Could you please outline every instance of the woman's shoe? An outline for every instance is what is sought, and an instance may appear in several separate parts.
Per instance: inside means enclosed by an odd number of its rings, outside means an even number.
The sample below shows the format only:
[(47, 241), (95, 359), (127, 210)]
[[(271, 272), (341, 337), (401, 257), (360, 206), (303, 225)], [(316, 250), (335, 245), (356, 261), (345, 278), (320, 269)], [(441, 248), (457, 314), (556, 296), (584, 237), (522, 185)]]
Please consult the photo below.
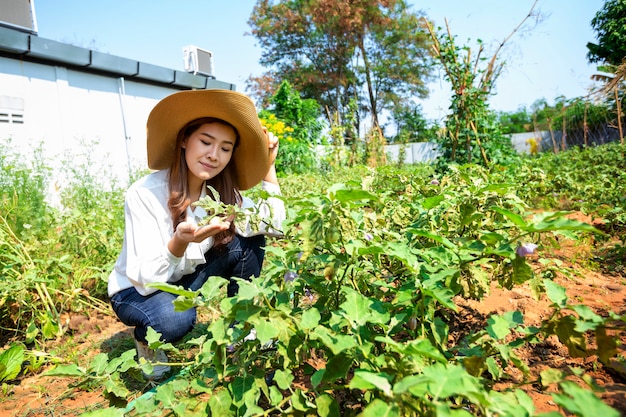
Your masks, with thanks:
[(152, 373), (148, 374), (143, 372), (144, 378), (151, 380), (160, 380), (171, 370), (170, 366), (161, 364), (154, 365), (156, 363), (168, 363), (168, 358), (165, 352), (159, 349), (155, 350), (149, 348), (147, 344), (136, 340), (137, 357), (138, 361), (143, 358), (148, 362), (153, 363), (153, 367)]

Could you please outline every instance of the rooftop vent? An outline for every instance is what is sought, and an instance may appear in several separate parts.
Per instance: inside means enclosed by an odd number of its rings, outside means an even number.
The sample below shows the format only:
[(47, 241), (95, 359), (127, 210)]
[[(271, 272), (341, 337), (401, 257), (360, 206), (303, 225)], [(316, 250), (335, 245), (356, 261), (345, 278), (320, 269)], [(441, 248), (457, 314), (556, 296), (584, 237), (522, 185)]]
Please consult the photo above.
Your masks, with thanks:
[(34, 6), (31, 0), (2, 0), (0, 7), (0, 26), (3, 26), (31, 33), (37, 35), (37, 28), (35, 16)]
[(185, 46), (183, 50), (184, 67), (185, 71), (195, 74), (202, 74), (215, 79), (213, 64), (213, 57), (212, 52), (193, 46)]

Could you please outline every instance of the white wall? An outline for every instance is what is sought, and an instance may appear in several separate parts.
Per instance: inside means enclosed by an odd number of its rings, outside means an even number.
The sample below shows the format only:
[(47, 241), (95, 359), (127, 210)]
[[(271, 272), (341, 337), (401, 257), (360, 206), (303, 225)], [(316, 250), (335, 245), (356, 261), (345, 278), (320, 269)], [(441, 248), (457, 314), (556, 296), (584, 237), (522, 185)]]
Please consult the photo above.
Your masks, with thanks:
[(401, 157), (403, 163), (412, 164), (431, 162), (435, 161), (440, 154), (437, 144), (429, 142), (417, 142), (419, 143), (396, 144), (386, 145), (384, 149), (387, 155), (388, 162), (397, 163)]
[(77, 71), (61, 67), (21, 61), (0, 57), (0, 113), (23, 113), (23, 124), (0, 123), (0, 141), (11, 144), (23, 155), (27, 155), (41, 144), (51, 167), (59, 169), (67, 154), (77, 155), (89, 152), (89, 158), (75, 157), (75, 165), (87, 159), (94, 161), (90, 168), (95, 171), (108, 170), (122, 180), (127, 180), (129, 171), (128, 160), (132, 170), (146, 167), (146, 122), (149, 112), (160, 99), (178, 90)]
[(529, 140), (533, 138), (538, 145), (541, 151), (541, 142), (550, 141), (550, 137), (549, 132), (528, 132), (526, 133), (521, 133), (511, 134), (511, 141), (514, 148), (518, 153), (530, 153), (530, 145)]

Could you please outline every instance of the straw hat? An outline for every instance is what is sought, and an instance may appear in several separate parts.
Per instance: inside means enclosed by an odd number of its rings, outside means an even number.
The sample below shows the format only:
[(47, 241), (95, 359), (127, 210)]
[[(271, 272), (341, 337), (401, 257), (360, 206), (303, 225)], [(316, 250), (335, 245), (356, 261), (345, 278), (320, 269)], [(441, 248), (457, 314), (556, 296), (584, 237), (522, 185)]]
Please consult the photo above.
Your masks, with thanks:
[(177, 92), (162, 99), (152, 110), (147, 120), (147, 156), (149, 168), (156, 170), (169, 168), (173, 161), (177, 136), (180, 130), (193, 120), (206, 117), (218, 118), (232, 124), (239, 134), (239, 142), (233, 156), (235, 161), (238, 187), (242, 190), (248, 189), (259, 183), (267, 173), (270, 165), (268, 139), (262, 128), (256, 109), (250, 98), (243, 94), (234, 91), (213, 89), (211, 90), (193, 90)]

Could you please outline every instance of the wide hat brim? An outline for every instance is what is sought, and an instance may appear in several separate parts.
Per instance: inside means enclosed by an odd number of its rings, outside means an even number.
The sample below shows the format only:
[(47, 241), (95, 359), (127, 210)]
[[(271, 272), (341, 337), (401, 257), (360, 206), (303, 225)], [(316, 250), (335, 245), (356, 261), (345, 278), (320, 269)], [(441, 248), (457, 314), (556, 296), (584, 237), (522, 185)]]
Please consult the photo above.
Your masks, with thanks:
[(268, 139), (262, 127), (254, 104), (248, 96), (234, 91), (213, 89), (215, 90), (193, 90), (177, 92), (162, 99), (153, 109), (149, 115), (147, 123), (147, 157), (149, 169), (158, 170), (169, 168), (173, 162), (177, 137), (181, 129), (196, 119), (208, 117), (221, 119), (231, 124), (239, 133), (239, 141), (234, 153), (238, 189), (245, 190), (257, 185), (268, 172), (270, 164)]

